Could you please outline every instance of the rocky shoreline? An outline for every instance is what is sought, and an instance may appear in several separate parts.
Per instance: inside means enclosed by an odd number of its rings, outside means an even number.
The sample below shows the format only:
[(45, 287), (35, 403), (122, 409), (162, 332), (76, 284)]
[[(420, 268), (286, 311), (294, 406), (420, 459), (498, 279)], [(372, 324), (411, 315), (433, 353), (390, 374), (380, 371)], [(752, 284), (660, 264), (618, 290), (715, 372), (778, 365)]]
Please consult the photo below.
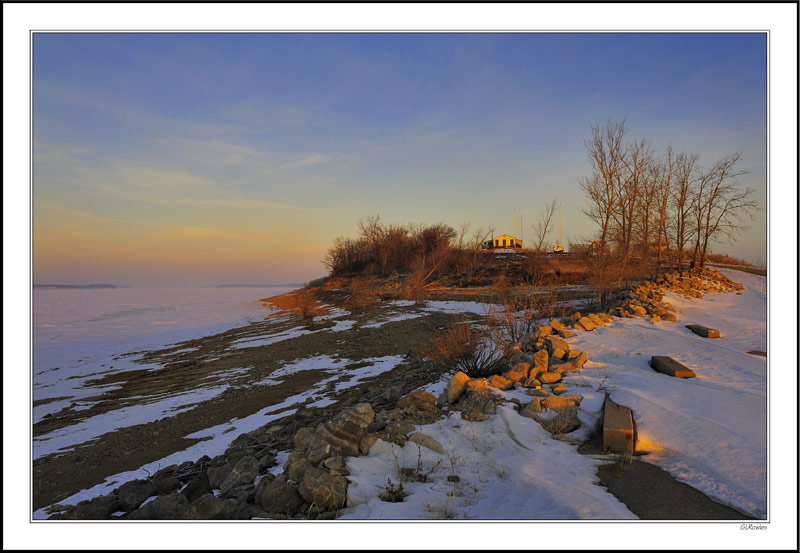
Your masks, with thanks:
[[(268, 519), (276, 520), (333, 519), (348, 505), (348, 478), (347, 458), (366, 455), (378, 440), (402, 445), (408, 441), (441, 453), (443, 445), (415, 428), (419, 425), (431, 424), (453, 412), (470, 422), (483, 422), (497, 410), (497, 405), (511, 403), (520, 416), (534, 419), (557, 440), (581, 427), (578, 411), (583, 396), (566, 388), (562, 376), (580, 372), (588, 359), (587, 352), (573, 350), (567, 340), (578, 332), (591, 332), (595, 327), (613, 324), (615, 317), (642, 317), (653, 323), (677, 320), (677, 311), (663, 298), (666, 291), (695, 299), (708, 292), (739, 292), (743, 287), (714, 270), (695, 270), (667, 274), (655, 280), (635, 284), (605, 312), (592, 313), (573, 311), (567, 316), (555, 318), (528, 335), (507, 352), (502, 373), (486, 378), (471, 378), (461, 371), (451, 377), (439, 398), (418, 388), (427, 383), (421, 372), (415, 378), (383, 383), (383, 388), (359, 389), (327, 409), (308, 409), (301, 405), (293, 414), (237, 437), (222, 455), (201, 458), (158, 470), (150, 477), (126, 483), (106, 495), (72, 505), (50, 505), (50, 520), (235, 520)], [(504, 399), (503, 390), (524, 390), (531, 399), (527, 402)], [(385, 500), (391, 501), (393, 491), (402, 499), (402, 481), (398, 488), (387, 486)], [(405, 467), (407, 482), (424, 477), (410, 467)], [(278, 453), (289, 450), (288, 458), (279, 464)]]

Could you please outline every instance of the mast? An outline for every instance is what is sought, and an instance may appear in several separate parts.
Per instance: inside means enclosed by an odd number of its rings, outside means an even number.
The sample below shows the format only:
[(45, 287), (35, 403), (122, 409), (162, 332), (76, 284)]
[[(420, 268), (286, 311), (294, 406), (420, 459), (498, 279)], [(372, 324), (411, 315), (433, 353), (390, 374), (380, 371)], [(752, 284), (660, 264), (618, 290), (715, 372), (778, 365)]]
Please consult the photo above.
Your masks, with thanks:
[(555, 253), (563, 253), (563, 248), (560, 243), (561, 235), (561, 204), (559, 204), (559, 233), (558, 237), (557, 244), (553, 249), (554, 254)]

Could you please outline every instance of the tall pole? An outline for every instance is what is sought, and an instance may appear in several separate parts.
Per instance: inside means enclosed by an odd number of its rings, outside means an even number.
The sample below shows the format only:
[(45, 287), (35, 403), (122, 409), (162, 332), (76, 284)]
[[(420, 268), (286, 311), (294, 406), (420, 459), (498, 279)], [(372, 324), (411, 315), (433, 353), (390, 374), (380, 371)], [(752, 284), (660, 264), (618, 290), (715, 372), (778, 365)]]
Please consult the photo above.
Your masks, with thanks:
[(561, 236), (561, 202), (559, 205), (559, 229), (558, 246), (561, 246), (560, 242)]

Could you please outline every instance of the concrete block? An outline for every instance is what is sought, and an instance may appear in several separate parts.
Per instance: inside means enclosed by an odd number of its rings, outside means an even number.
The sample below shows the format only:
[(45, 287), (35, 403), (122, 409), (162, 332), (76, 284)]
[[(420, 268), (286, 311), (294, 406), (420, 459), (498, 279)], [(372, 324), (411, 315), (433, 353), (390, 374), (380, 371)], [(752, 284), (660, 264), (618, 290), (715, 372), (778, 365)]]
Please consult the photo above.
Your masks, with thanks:
[(633, 454), (635, 448), (634, 429), (631, 409), (621, 406), (606, 398), (604, 406), (603, 435), (603, 450), (626, 454)]
[(718, 338), (722, 337), (721, 333), (718, 330), (705, 327), (700, 325), (696, 325), (690, 324), (685, 327), (689, 329), (694, 333), (706, 338)]
[(656, 371), (667, 375), (679, 378), (691, 378), (696, 376), (695, 373), (670, 357), (666, 356), (652, 356), (649, 364)]

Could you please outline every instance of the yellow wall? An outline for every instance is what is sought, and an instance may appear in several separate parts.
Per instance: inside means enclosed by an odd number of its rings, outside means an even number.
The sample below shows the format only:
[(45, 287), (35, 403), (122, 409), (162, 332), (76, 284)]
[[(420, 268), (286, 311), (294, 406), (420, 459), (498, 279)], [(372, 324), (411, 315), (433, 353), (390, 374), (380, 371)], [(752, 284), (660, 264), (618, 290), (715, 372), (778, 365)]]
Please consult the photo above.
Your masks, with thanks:
[[(493, 247), (497, 248), (508, 247), (517, 247), (522, 248), (523, 244), (521, 240), (509, 235), (501, 235), (493, 238)], [(505, 239), (505, 245), (503, 244)]]

